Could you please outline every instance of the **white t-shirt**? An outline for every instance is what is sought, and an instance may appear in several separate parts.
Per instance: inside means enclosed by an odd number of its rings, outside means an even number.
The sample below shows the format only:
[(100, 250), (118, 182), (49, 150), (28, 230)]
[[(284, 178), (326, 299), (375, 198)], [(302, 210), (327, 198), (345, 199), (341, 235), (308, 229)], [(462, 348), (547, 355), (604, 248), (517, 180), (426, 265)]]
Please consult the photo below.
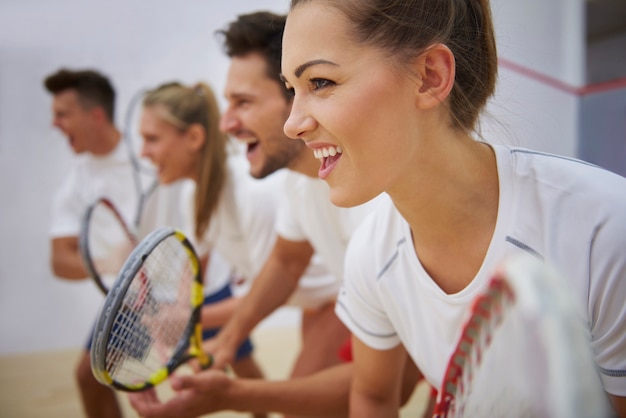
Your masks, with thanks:
[(50, 230), (51, 238), (78, 236), (80, 232), (81, 223), (87, 208), (99, 198), (106, 197), (110, 199), (130, 225), (134, 218), (138, 200), (133, 181), (133, 171), (128, 154), (122, 141), (120, 141), (117, 147), (110, 153), (104, 156), (96, 156), (89, 153), (78, 155), (72, 168), (53, 200)]
[[(49, 233), (51, 238), (70, 237), (78, 237), (87, 208), (98, 199), (106, 197), (113, 203), (124, 219), (129, 229), (137, 235), (138, 240), (142, 239), (150, 232), (160, 226), (181, 227), (182, 219), (180, 209), (181, 184), (155, 187), (147, 197), (141, 217), (141, 224), (137, 229), (135, 223), (139, 206), (140, 194), (135, 182), (134, 171), (127, 146), (122, 138), (116, 148), (107, 155), (101, 156), (85, 153), (77, 156), (69, 173), (61, 187), (54, 197), (51, 213), (51, 221)], [(110, 235), (100, 237), (96, 244), (92, 243), (92, 256), (96, 259), (103, 255), (111, 257), (111, 249), (119, 245), (121, 236), (116, 226), (111, 224)], [(155, 177), (143, 170), (140, 174), (141, 187), (147, 190), (155, 183)], [(101, 223), (100, 228), (106, 232), (108, 225)], [(100, 218), (99, 222), (106, 222)]]
[(593, 350), (605, 391), (626, 397), (626, 179), (581, 161), (522, 149), (493, 146), (496, 152), (500, 189), (498, 217), (493, 237), (481, 269), (466, 288), (455, 294), (445, 294), (427, 274), (416, 255), (409, 226), (390, 201), (378, 209), (356, 232), (349, 246), (346, 261), (346, 276), (336, 309), (337, 314), (358, 338), (375, 349), (388, 349), (402, 343), (431, 385), (439, 387), (468, 305), (485, 287), (496, 265), (506, 257), (521, 252), (537, 255), (556, 267), (571, 284), (580, 314), (589, 327)]
[[(216, 251), (234, 270), (233, 278), (244, 281), (233, 288), (235, 294), (240, 295), (247, 292), (253, 279), (259, 274), (273, 247), (276, 240), (275, 226), (279, 197), (285, 193), (284, 182), (285, 170), (280, 170), (263, 179), (255, 179), (250, 176), (248, 162), (243, 155), (234, 153), (228, 157), (228, 174), (219, 204), (201, 241), (191, 239), (199, 254), (206, 254), (210, 251)], [(305, 308), (319, 306), (336, 298), (338, 287), (315, 256), (300, 281), (297, 289), (289, 300), (287, 304)], [(207, 277), (205, 293), (210, 294), (220, 289), (226, 284), (223, 278)], [(194, 236), (194, 215), (193, 203), (187, 203), (187, 219), (185, 230), (190, 238)], [(195, 185), (186, 191), (188, 202), (193, 202), (195, 190)]]
[[(238, 154), (228, 156), (226, 177), (219, 203), (201, 240), (195, 238), (195, 217), (194, 212), (195, 184), (190, 184), (186, 190), (185, 206), (186, 216), (184, 230), (193, 243), (199, 255), (203, 256), (216, 250), (232, 268), (234, 277), (249, 280), (253, 279), (260, 270), (274, 244), (275, 238), (273, 227), (275, 212), (275, 195), (279, 176), (258, 180), (253, 179), (248, 173), (246, 159)], [(207, 277), (205, 285), (205, 293), (210, 294), (221, 289), (226, 283), (223, 278)]]
[[(182, 228), (185, 223), (185, 213), (181, 208), (184, 195), (188, 183), (194, 183), (190, 180), (182, 180), (169, 184), (160, 184), (150, 192), (146, 194), (140, 219), (140, 224), (137, 233), (140, 240), (157, 227), (164, 226), (168, 226), (176, 228)], [(144, 176), (145, 178), (142, 183), (142, 188), (146, 189), (150, 189), (151, 185), (157, 180), (148, 176)]]
[(343, 276), (343, 271), (345, 252), (351, 235), (367, 214), (371, 212), (378, 199), (373, 200), (360, 206), (349, 208), (341, 208), (331, 204), (327, 182), (317, 178), (312, 178), (289, 170), (285, 175), (285, 191), (281, 198), (276, 227), (277, 232), (281, 237), (293, 241), (309, 241), (320, 260), (331, 274), (326, 279), (334, 283), (335, 293), (339, 290)]

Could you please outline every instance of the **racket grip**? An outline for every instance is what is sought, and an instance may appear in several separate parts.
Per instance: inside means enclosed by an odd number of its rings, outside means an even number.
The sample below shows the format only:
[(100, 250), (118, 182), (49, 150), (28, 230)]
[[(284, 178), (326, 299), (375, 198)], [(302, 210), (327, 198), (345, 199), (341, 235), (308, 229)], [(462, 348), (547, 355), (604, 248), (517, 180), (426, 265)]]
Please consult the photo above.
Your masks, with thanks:
[(202, 352), (198, 357), (201, 369), (204, 370), (208, 369), (213, 365), (214, 361), (213, 356), (210, 354)]

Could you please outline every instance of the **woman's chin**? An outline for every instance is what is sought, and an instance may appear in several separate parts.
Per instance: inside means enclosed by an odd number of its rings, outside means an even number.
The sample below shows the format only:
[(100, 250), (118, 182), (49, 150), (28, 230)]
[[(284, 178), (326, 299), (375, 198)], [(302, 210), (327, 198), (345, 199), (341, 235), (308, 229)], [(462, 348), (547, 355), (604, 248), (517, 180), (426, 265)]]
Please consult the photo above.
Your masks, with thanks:
[(372, 199), (375, 196), (364, 195), (366, 194), (355, 192), (354, 189), (347, 187), (334, 187), (330, 185), (330, 202), (336, 206), (345, 208), (357, 206), (362, 204)]

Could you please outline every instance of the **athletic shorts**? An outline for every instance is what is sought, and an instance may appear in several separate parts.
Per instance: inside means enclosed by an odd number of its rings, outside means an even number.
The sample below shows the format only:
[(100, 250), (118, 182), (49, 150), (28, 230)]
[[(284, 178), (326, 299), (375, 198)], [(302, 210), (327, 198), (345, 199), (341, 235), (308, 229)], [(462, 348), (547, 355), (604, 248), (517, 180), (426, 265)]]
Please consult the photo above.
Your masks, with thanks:
[(351, 341), (353, 340), (349, 336), (339, 349), (338, 351), (338, 355), (339, 359), (343, 362), (352, 362), (353, 359), (352, 354), (352, 346)]
[[(229, 283), (227, 285), (217, 292), (205, 297), (203, 304), (205, 305), (215, 303), (232, 297), (232, 292)], [(247, 338), (238, 349), (236, 356), (236, 360), (240, 360), (244, 358), (249, 357), (252, 353), (254, 348), (250, 339), (251, 338)], [(203, 332), (203, 341), (214, 337), (219, 332), (220, 328), (204, 329)]]

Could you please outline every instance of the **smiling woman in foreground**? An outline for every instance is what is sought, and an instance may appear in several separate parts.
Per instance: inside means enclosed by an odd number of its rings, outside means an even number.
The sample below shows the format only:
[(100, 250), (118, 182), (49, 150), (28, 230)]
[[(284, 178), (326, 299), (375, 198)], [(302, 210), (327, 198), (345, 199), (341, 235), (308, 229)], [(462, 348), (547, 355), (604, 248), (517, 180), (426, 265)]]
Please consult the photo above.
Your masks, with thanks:
[(344, 285), (336, 311), (353, 333), (355, 370), (350, 393), (351, 417), (388, 416), (397, 415), (401, 372), (407, 351), (430, 384), (439, 387), (465, 313), (474, 297), (486, 288), (493, 272), (506, 258), (525, 252), (558, 268), (573, 291), (578, 311), (587, 327), (599, 376), (578, 376), (601, 383), (619, 416), (626, 416), (626, 307), (626, 179), (579, 160), (484, 142), (475, 129), (481, 112), (496, 88), (497, 56), (490, 7), (488, 0), (441, 1), (415, 0), (293, 0), (283, 40), (282, 78), (294, 94), (291, 114), (285, 125), (286, 135), (304, 141), (321, 161), (318, 175), (329, 183), (331, 201), (338, 206), (356, 206), (385, 191), (391, 198), (354, 234), (347, 255)]

